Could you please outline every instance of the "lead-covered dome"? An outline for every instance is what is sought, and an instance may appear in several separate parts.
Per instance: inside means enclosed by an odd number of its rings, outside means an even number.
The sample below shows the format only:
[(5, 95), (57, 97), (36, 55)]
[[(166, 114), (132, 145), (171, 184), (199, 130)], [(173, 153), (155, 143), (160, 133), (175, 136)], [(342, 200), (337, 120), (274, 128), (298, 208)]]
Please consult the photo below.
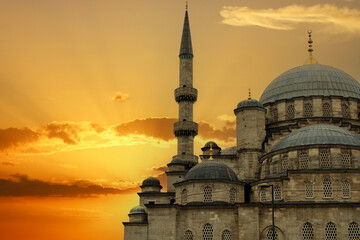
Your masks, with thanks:
[(160, 181), (157, 179), (153, 177), (150, 177), (146, 179), (142, 182), (142, 186), (160, 186)]
[(271, 103), (280, 100), (290, 99), (296, 97), (325, 96), (331, 96), (350, 97), (360, 99), (360, 85), (358, 81), (343, 71), (333, 67), (319, 64), (310, 64), (312, 65), (307, 65), (296, 67), (285, 72), (273, 80), (265, 90), (260, 99), (261, 104)]
[(184, 181), (189, 180), (221, 180), (238, 181), (238, 178), (234, 171), (224, 163), (212, 161), (208, 161), (199, 164), (192, 168), (186, 175), (184, 179)]
[(249, 108), (256, 107), (263, 108), (263, 104), (258, 101), (254, 99), (249, 99), (242, 101), (238, 103), (237, 108), (237, 109), (244, 108)]
[(146, 211), (144, 207), (140, 206), (135, 206), (137, 207), (133, 207), (130, 211), (130, 214), (146, 214)]
[(325, 124), (316, 124), (301, 128), (291, 133), (279, 142), (273, 151), (276, 151), (289, 148), (302, 146), (319, 145), (335, 145), (356, 146), (360, 147), (360, 136), (354, 133), (342, 128), (333, 125)]

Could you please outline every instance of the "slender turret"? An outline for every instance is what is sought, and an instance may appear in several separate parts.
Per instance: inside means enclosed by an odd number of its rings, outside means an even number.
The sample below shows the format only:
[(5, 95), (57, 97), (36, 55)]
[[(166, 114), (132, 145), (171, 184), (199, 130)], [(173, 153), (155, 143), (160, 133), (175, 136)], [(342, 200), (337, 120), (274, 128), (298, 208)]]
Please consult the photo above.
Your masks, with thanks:
[(193, 105), (197, 99), (197, 90), (193, 86), (193, 54), (190, 30), (188, 12), (186, 8), (182, 37), (179, 57), (180, 59), (180, 65), (179, 88), (175, 89), (175, 99), (179, 106), (179, 119), (174, 125), (174, 133), (178, 140), (178, 152), (174, 159), (180, 159), (186, 162), (192, 162), (197, 163), (197, 156), (194, 155), (194, 138), (198, 132), (198, 127), (197, 123), (193, 122)]

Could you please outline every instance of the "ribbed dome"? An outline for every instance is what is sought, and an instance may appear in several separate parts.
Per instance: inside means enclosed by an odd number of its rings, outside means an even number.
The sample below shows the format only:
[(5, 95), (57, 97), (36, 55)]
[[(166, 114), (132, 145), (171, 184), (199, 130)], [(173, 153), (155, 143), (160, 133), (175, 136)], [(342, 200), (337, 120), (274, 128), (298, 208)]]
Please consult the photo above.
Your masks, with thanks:
[(224, 163), (212, 161), (206, 161), (208, 162), (201, 163), (192, 168), (186, 175), (183, 181), (190, 180), (223, 180), (238, 181), (238, 178), (234, 171)]
[(160, 181), (157, 179), (153, 177), (150, 177), (146, 179), (142, 182), (142, 186), (160, 186)]
[(247, 99), (249, 100), (245, 100), (238, 103), (237, 108), (237, 109), (241, 108), (254, 107), (258, 107), (263, 108), (263, 104), (258, 101), (254, 99)]
[(140, 206), (137, 206), (135, 207), (130, 210), (130, 214), (140, 214), (138, 213), (142, 214), (146, 214), (146, 211), (144, 207)]
[(208, 148), (212, 147), (214, 149), (221, 149), (214, 141), (211, 141), (207, 142), (203, 148)]
[(307, 65), (296, 67), (285, 72), (273, 80), (265, 90), (260, 99), (261, 104), (272, 103), (279, 100), (290, 99), (296, 97), (323, 96), (330, 96), (351, 97), (360, 99), (360, 86), (359, 82), (349, 75), (341, 70), (328, 66), (316, 64)]
[(360, 137), (354, 133), (342, 128), (333, 125), (325, 124), (317, 124), (304, 127), (291, 133), (278, 143), (276, 147), (272, 151), (276, 151), (288, 148), (301, 146), (318, 145), (337, 145), (356, 146), (360, 147)]

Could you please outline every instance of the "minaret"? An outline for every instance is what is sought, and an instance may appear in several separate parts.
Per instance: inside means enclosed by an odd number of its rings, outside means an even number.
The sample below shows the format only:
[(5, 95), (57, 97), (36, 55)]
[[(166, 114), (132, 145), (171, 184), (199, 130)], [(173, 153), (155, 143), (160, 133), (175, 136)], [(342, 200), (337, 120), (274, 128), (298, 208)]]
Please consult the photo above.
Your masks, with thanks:
[(179, 106), (179, 119), (174, 125), (174, 133), (178, 140), (177, 155), (172, 158), (180, 159), (186, 162), (193, 163), (197, 163), (198, 157), (194, 155), (194, 138), (198, 132), (198, 127), (197, 123), (193, 122), (193, 105), (197, 99), (197, 90), (193, 86), (193, 55), (191, 38), (187, 6), (186, 4), (186, 9), (184, 22), (181, 43), (179, 58), (180, 60), (179, 88), (175, 89), (175, 99)]

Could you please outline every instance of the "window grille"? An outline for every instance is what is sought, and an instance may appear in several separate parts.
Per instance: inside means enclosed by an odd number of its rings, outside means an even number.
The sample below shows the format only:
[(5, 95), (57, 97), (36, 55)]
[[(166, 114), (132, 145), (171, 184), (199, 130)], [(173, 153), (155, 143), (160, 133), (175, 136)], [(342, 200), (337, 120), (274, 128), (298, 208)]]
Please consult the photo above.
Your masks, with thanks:
[(282, 194), (281, 187), (278, 185), (277, 184), (274, 188), (274, 200), (281, 200), (282, 198)]
[(313, 240), (314, 238), (314, 230), (312, 224), (308, 222), (307, 222), (303, 225), (302, 230), (302, 240)]
[(348, 230), (349, 236), (349, 240), (359, 240), (360, 238), (360, 231), (359, 224), (355, 223), (357, 222), (353, 222), (351, 223), (350, 224)]
[(305, 185), (305, 198), (314, 198), (313, 184), (311, 182), (307, 182)]
[(331, 117), (331, 105), (328, 103), (324, 103), (322, 106), (323, 116), (326, 117)]
[(273, 108), (271, 111), (272, 113), (272, 117), (273, 121), (278, 121), (278, 109), (277, 108)]
[(342, 103), (341, 106), (342, 117), (347, 118), (351, 117), (350, 116), (349, 108), (348, 104), (344, 103)]
[(320, 168), (330, 168), (331, 166), (330, 150), (328, 149), (320, 149), (319, 155), (320, 159)]
[(287, 154), (283, 154), (282, 157), (282, 169), (283, 171), (287, 171), (288, 169), (288, 156)]
[(192, 231), (188, 230), (186, 232), (185, 230), (184, 236), (184, 240), (193, 240), (193, 235)]
[(348, 150), (343, 149), (342, 151), (341, 149), (341, 159), (342, 167), (345, 168), (350, 168), (351, 166), (351, 158), (350, 151)]
[(330, 179), (325, 179), (323, 182), (323, 189), (324, 193), (323, 197), (326, 198), (332, 198), (332, 183)]
[(262, 188), (260, 190), (260, 201), (262, 202), (266, 201), (266, 189)]
[(306, 103), (304, 106), (304, 117), (312, 117), (313, 115), (313, 107), (311, 103)]
[(308, 169), (309, 165), (309, 154), (308, 150), (302, 150), (301, 152), (300, 150), (299, 157), (299, 165), (300, 169)]
[(204, 202), (212, 202), (212, 188), (208, 186), (207, 185), (204, 189)]
[(236, 201), (236, 189), (235, 188), (231, 188), (229, 192), (230, 202), (231, 203), (235, 203)]
[(351, 197), (350, 184), (348, 181), (343, 181), (341, 184), (342, 193), (342, 197), (345, 198), (349, 198)]
[(275, 232), (274, 237), (273, 239), (273, 232), (272, 228), (268, 230), (267, 235), (267, 240), (276, 240), (280, 239), (278, 237), (278, 233), (276, 229), (275, 228), (274, 234)]
[(224, 230), (222, 234), (222, 240), (231, 240), (231, 232), (228, 230)]
[(337, 240), (337, 234), (336, 225), (334, 223), (330, 222), (328, 223), (327, 224), (325, 228), (325, 234), (326, 240)]
[(287, 108), (287, 110), (286, 115), (287, 119), (293, 119), (295, 115), (295, 110), (294, 105), (289, 105)]
[(187, 190), (185, 189), (184, 188), (181, 194), (181, 200), (182, 204), (187, 204)]
[(202, 235), (203, 240), (213, 240), (213, 228), (211, 224), (207, 223), (208, 224), (205, 224), (203, 228)]

